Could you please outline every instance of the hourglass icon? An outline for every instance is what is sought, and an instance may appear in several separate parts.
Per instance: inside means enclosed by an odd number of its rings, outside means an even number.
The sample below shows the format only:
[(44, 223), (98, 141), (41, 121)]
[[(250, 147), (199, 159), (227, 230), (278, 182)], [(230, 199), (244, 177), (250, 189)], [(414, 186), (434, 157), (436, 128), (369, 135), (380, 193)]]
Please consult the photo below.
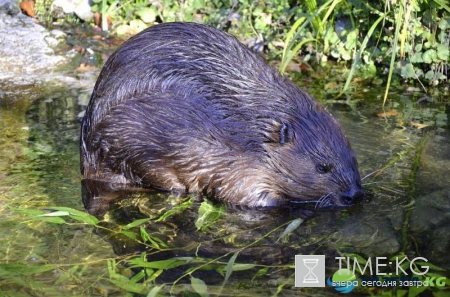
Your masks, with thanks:
[(317, 266), (319, 259), (302, 259), (303, 261), (304, 266), (308, 269), (308, 273), (304, 276), (303, 281), (303, 283), (319, 283), (319, 280), (317, 276), (313, 273), (313, 269)]

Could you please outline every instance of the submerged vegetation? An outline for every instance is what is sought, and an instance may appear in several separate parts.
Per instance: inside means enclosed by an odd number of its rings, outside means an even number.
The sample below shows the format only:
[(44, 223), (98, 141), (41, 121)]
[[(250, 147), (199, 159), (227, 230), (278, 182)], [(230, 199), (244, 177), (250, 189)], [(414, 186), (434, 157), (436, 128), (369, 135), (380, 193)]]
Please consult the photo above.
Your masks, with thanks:
[(294, 65), (310, 64), (322, 64), (327, 61), (334, 61), (349, 69), (345, 83), (339, 92), (346, 92), (354, 76), (371, 81), (381, 76), (387, 86), (384, 101), (392, 78), (398, 78), (410, 83), (416, 83), (426, 92), (429, 87), (444, 86), (448, 78), (450, 27), (450, 6), (444, 0), (384, 0), (376, 1), (326, 0), (289, 1), (285, 0), (265, 1), (242, 0), (238, 1), (173, 0), (153, 1), (132, 0), (126, 1), (104, 0), (93, 0), (92, 10), (97, 13), (97, 24), (104, 29), (120, 35), (137, 33), (147, 27), (161, 22), (190, 21), (205, 23), (234, 34), (255, 50), (265, 51), (276, 60), (281, 60), (280, 71), (284, 72), (292, 60), (295, 70), (304, 69)]

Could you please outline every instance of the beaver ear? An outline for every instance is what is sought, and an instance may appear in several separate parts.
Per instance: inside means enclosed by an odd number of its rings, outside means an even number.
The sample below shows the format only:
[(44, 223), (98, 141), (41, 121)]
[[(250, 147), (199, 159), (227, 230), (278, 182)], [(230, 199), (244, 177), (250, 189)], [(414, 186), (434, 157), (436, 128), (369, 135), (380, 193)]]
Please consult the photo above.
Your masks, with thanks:
[(292, 140), (293, 136), (293, 131), (292, 126), (288, 123), (282, 123), (279, 133), (279, 142), (282, 146), (283, 145), (290, 142)]

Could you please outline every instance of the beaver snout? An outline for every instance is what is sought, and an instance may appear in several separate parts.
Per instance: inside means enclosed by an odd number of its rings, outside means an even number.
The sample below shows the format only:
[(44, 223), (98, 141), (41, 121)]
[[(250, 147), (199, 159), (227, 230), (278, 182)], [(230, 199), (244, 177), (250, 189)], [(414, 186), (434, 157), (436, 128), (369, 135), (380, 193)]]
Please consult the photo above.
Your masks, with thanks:
[(354, 205), (355, 204), (359, 203), (363, 200), (364, 196), (364, 191), (362, 188), (358, 187), (355, 187), (340, 197), (340, 204), (346, 206)]

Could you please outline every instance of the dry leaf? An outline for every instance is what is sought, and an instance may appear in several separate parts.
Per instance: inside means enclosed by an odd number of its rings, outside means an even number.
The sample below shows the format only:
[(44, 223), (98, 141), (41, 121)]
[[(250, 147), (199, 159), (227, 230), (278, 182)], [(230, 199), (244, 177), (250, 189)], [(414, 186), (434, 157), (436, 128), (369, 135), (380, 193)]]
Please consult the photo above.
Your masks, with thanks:
[(381, 113), (378, 113), (377, 116), (380, 117), (387, 117), (394, 116), (398, 115), (398, 111), (394, 109), (392, 110)]
[(97, 69), (97, 67), (85, 64), (86, 63), (82, 63), (77, 69), (76, 67), (76, 71), (79, 72), (85, 72), (95, 70)]
[(33, 1), (25, 1), (20, 3), (20, 7), (24, 12), (27, 15), (31, 17), (34, 17), (35, 15), (35, 2)]
[(411, 121), (410, 124), (414, 127), (419, 128), (417, 129), (422, 129), (429, 126), (429, 125), (416, 122)]

